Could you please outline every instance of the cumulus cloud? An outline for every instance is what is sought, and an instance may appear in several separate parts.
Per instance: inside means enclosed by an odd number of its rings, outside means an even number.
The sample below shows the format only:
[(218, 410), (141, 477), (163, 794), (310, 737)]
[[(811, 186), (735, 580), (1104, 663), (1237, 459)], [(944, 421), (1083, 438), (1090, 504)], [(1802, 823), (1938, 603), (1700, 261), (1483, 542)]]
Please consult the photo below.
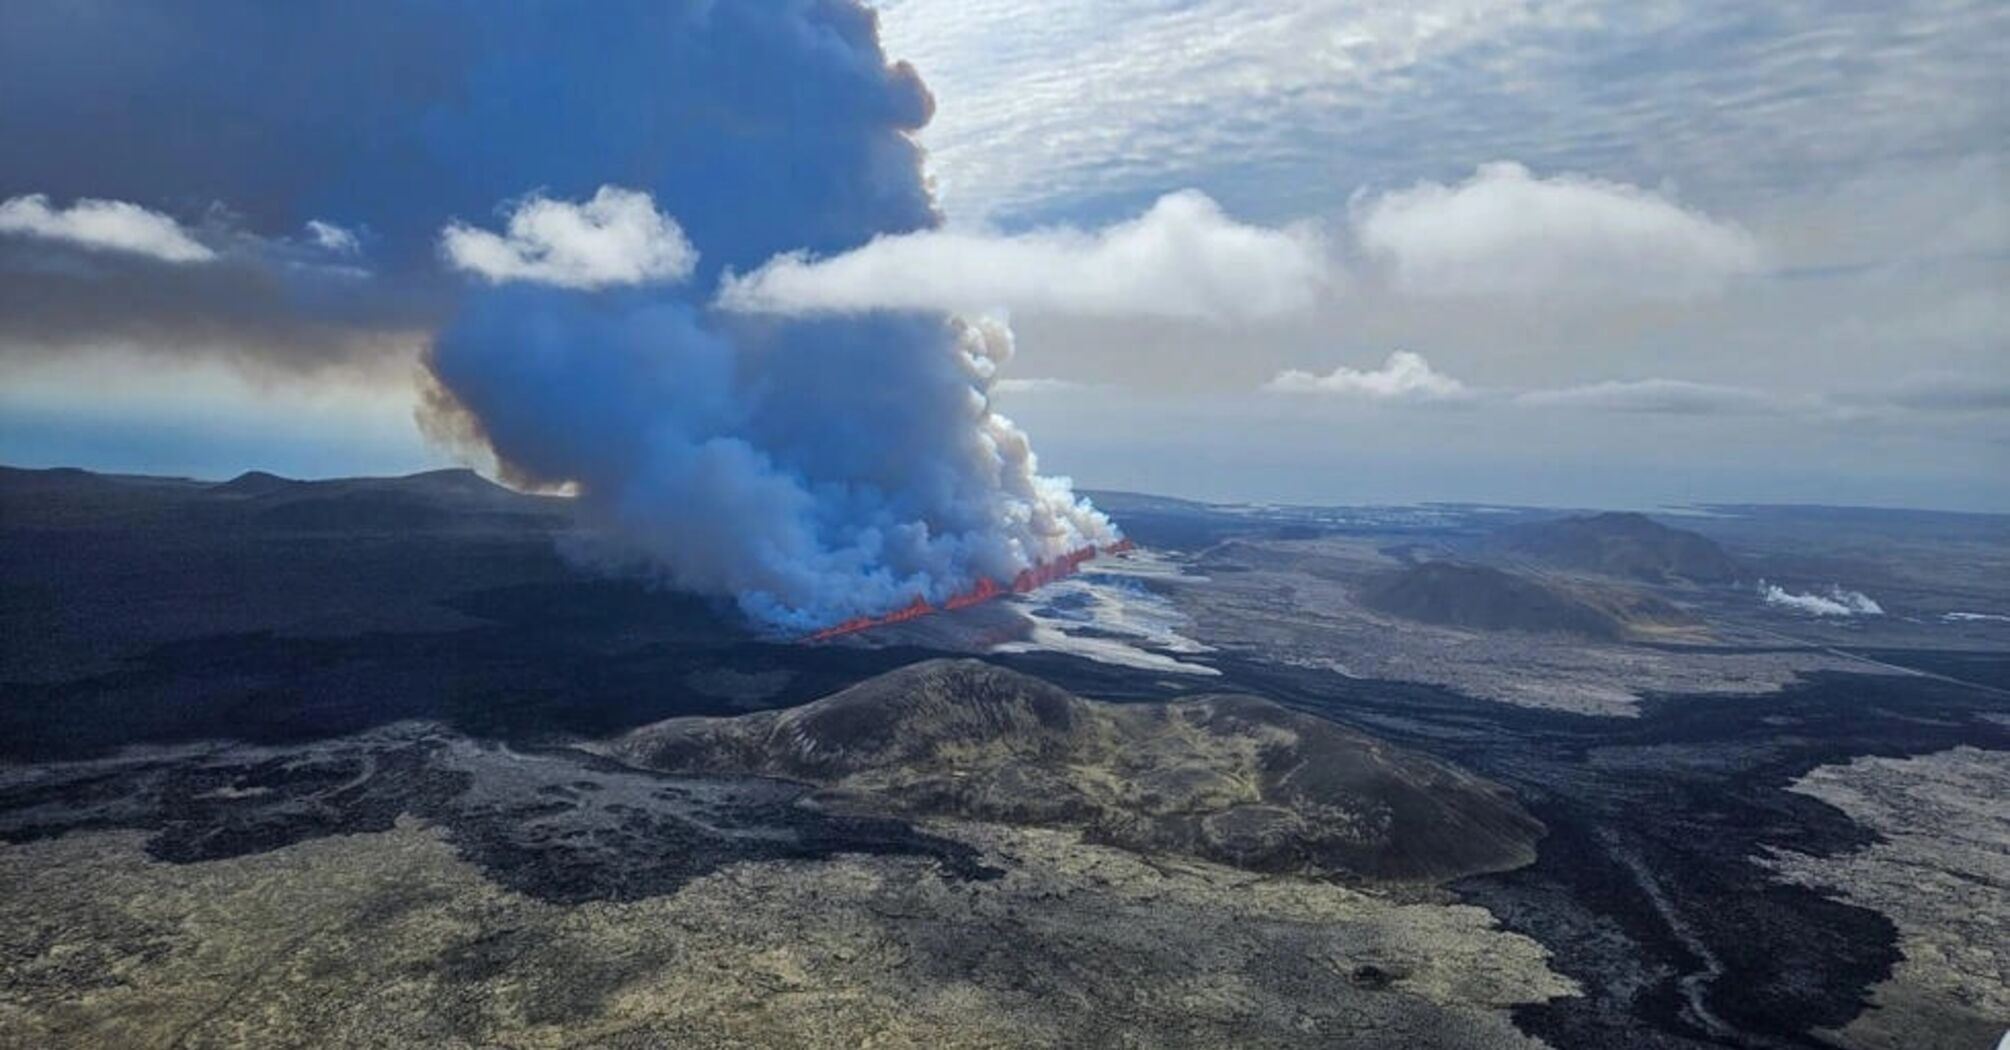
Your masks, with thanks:
[(1884, 615), (1884, 610), (1876, 601), (1863, 593), (1833, 585), (1824, 593), (1793, 593), (1778, 585), (1760, 581), (1761, 596), (1767, 604), (1814, 616), (1829, 617), (1878, 616)]
[(556, 200), (535, 194), (518, 203), (508, 219), (505, 235), (454, 222), (441, 232), (441, 253), (452, 266), (495, 282), (525, 281), (578, 289), (677, 281), (691, 275), (699, 255), (674, 219), (657, 211), (651, 194), (604, 184), (590, 199), (580, 203)]
[(1349, 207), (1356, 238), (1366, 255), (1387, 267), (1398, 290), (1419, 295), (1525, 296), (1580, 293), (1648, 299), (1685, 299), (1717, 291), (1732, 279), (1760, 270), (1760, 247), (1742, 228), (1677, 204), (1662, 195), (1627, 184), (1571, 174), (1540, 179), (1518, 163), (1483, 164), (1469, 180), (1453, 186), (1430, 182), (1383, 194), (1357, 196)]
[(360, 242), (355, 232), (332, 223), (317, 219), (306, 222), (305, 228), (312, 243), (327, 252), (344, 255), (352, 255), (360, 251)]
[(1515, 395), (1515, 403), (1528, 407), (1578, 409), (1657, 414), (1698, 415), (1763, 412), (1786, 408), (1787, 402), (1772, 393), (1750, 388), (1664, 378), (1652, 378), (1639, 380), (1599, 382), (1561, 388), (1528, 390)]
[(68, 208), (52, 208), (47, 194), (33, 193), (0, 202), (0, 235), (9, 234), (62, 242), (89, 250), (123, 253), (178, 264), (207, 262), (216, 258), (216, 253), (195, 239), (173, 217), (124, 201), (79, 197)]
[(1408, 351), (1396, 351), (1390, 354), (1379, 369), (1363, 370), (1340, 366), (1324, 375), (1297, 370), (1285, 370), (1265, 384), (1264, 390), (1280, 393), (1341, 395), (1379, 400), (1442, 400), (1466, 397), (1473, 393), (1459, 380), (1434, 370), (1422, 355)]
[(1207, 195), (1191, 190), (1165, 195), (1139, 217), (1091, 232), (1061, 226), (1013, 235), (984, 231), (931, 230), (881, 237), (853, 251), (818, 259), (797, 252), (775, 257), (748, 275), (727, 277), (718, 300), (731, 310), (796, 315), (884, 310), (981, 312), (1000, 308), (1092, 316), (1232, 320), (1275, 318), (1307, 311), (1330, 278), (1327, 251), (1321, 238), (1306, 228), (1268, 228), (1235, 222)]

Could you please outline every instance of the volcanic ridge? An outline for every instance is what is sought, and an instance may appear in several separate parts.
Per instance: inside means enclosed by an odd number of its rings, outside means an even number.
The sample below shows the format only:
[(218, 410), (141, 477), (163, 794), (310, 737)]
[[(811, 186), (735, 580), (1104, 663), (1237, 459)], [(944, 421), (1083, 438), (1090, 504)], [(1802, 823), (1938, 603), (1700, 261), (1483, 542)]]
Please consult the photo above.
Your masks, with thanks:
[(1144, 852), (1181, 853), (1255, 870), (1398, 882), (1432, 882), (1526, 865), (1543, 830), (1499, 784), (1256, 697), (1223, 693), (1160, 703), (1108, 703), (1084, 699), (1039, 679), (974, 660), (934, 660), (900, 668), (799, 708), (726, 718), (676, 718), (641, 728), (597, 748), (633, 765), (675, 773), (769, 775), (816, 785), (818, 804), (837, 810), (951, 817), (1022, 825), (1080, 828), (1088, 839)]

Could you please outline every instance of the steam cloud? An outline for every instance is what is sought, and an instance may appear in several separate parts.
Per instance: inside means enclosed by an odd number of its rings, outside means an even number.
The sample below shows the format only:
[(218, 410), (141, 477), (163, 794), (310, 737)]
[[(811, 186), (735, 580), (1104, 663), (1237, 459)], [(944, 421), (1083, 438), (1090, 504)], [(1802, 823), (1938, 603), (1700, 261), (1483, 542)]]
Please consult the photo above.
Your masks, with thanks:
[(0, 192), (14, 236), (0, 237), (0, 334), (49, 351), (109, 335), (161, 346), (242, 345), (265, 360), (311, 365), (393, 332), (431, 333), (428, 426), (435, 434), (484, 444), (510, 478), (573, 487), (621, 540), (610, 559), (692, 590), (732, 596), (758, 621), (793, 630), (934, 598), (1113, 536), (1110, 524), (1059, 480), (1040, 477), (1026, 436), (989, 407), (993, 384), (1013, 345), (1000, 324), (933, 313), (793, 316), (725, 312), (713, 306), (724, 273), (750, 273), (775, 257), (831, 258), (940, 225), (911, 135), (929, 120), (934, 103), (911, 68), (886, 61), (872, 13), (854, 0), (616, 0), (603, 4), (437, 0), (358, 9), (325, 2), (110, 0), (94, 5), (0, 5), (0, 92), (23, 103), (0, 108)]
[(1880, 604), (1861, 592), (1844, 589), (1834, 584), (1824, 593), (1793, 593), (1778, 585), (1761, 581), (1759, 585), (1762, 598), (1767, 604), (1815, 616), (1828, 617), (1880, 616), (1885, 613)]

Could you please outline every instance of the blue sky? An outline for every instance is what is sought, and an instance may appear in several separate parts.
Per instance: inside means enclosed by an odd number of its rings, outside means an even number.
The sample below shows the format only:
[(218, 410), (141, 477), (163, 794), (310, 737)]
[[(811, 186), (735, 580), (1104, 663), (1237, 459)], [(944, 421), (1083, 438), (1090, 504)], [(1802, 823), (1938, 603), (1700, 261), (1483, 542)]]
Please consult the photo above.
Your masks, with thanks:
[[(695, 256), (676, 279), (682, 302), (747, 318), (834, 318), (897, 308), (1009, 316), (1016, 343), (994, 401), (1032, 435), (1044, 469), (1088, 484), (1229, 499), (1364, 501), (1457, 499), (1609, 506), (1716, 500), (1877, 503), (2010, 510), (2010, 207), (2006, 205), (2005, 6), (1986, 2), (1790, 3), (1429, 0), (1421, 3), (891, 0), (879, 6), (886, 58), (911, 61), (934, 107), (910, 76), (821, 43), (870, 31), (846, 4), (752, 4), (739, 24), (695, 34), (677, 28), (683, 4), (553, 7), (502, 20), (444, 1), (390, 11), (313, 5), (15, 4), (0, 19), (0, 457), (0, 461), (227, 476), (252, 467), (305, 475), (414, 469), (467, 455), (420, 432), (418, 360), (485, 274), (441, 256), (451, 224), (496, 235), (503, 266), (551, 261), (550, 242), (504, 240), (526, 194), (576, 206), (606, 186), (642, 189)], [(651, 242), (648, 257), (583, 255), (553, 280), (657, 279), (676, 263), (676, 244)], [(943, 228), (908, 186), (907, 127), (917, 132)], [(132, 209), (77, 211), (80, 198)]]

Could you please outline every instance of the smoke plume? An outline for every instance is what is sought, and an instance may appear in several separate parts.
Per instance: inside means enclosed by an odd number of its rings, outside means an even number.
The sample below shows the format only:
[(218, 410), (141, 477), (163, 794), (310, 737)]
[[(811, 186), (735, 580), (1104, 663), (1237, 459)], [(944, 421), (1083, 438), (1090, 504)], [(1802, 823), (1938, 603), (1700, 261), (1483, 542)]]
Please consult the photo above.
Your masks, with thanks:
[[(511, 265), (476, 269), (510, 283), (471, 289), (428, 360), (440, 393), (433, 425), (479, 435), (508, 474), (522, 483), (570, 486), (623, 541), (620, 557), (685, 589), (734, 597), (749, 617), (778, 628), (805, 629), (906, 604), (919, 596), (938, 603), (979, 578), (1008, 578), (1027, 566), (1112, 537), (1109, 521), (1073, 496), (1066, 482), (1040, 477), (1027, 437), (990, 407), (990, 389), (1013, 346), (1002, 324), (922, 312), (840, 319), (760, 320), (724, 314), (709, 307), (722, 267), (810, 245), (827, 253), (936, 224), (911, 134), (928, 118), (929, 99), (909, 69), (886, 64), (869, 16), (849, 4), (795, 4), (767, 16), (801, 22), (799, 34), (763, 38), (741, 76), (699, 85), (716, 134), (687, 137), (671, 171), (719, 169), (735, 174), (728, 201), (710, 179), (699, 193), (673, 177), (631, 187), (605, 185), (571, 200), (541, 194), (509, 215), (507, 238), (457, 222), (442, 232), (442, 254), (467, 269), (472, 247), (529, 243), (537, 261), (492, 250)], [(826, 81), (822, 90), (773, 90), (753, 72)], [(668, 254), (675, 265), (640, 267), (630, 260)]]
[(610, 302), (544, 289), (513, 289), (481, 294), (440, 338), (431, 366), (449, 399), (434, 425), (478, 432), (514, 481), (540, 485), (570, 484), (621, 538), (634, 563), (689, 591), (733, 596), (748, 615), (775, 628), (806, 629), (924, 599), (939, 603), (977, 579), (1008, 579), (1022, 568), (1115, 537), (1106, 518), (1074, 497), (1066, 481), (1041, 477), (1026, 435), (990, 408), (990, 387), (1012, 351), (1011, 333), (995, 321), (908, 317), (758, 328), (728, 323), (677, 301)]
[[(480, 441), (511, 478), (568, 488), (619, 538), (611, 559), (680, 587), (730, 597), (758, 621), (787, 630), (939, 599), (984, 578), (1010, 579), (1017, 570), (1090, 543), (1114, 539), (1106, 519), (1072, 495), (1066, 482), (1041, 477), (1025, 435), (989, 408), (997, 371), (1011, 355), (1011, 337), (1000, 324), (925, 311), (805, 318), (728, 314), (711, 307), (726, 272), (745, 273), (788, 253), (829, 257), (940, 225), (912, 134), (931, 118), (933, 100), (906, 64), (887, 62), (872, 13), (855, 0), (632, 0), (587, 4), (414, 0), (411, 4), (339, 6), (329, 2), (106, 0), (94, 5), (30, 2), (0, 9), (0, 200), (21, 199), (17, 225), (0, 243), (0, 345), (62, 347), (114, 335), (209, 354), (214, 346), (304, 368), (392, 331), (430, 333), (427, 425), (433, 433)], [(105, 214), (124, 221), (119, 231), (128, 251), (106, 252)], [(124, 235), (144, 219), (150, 239)]]

